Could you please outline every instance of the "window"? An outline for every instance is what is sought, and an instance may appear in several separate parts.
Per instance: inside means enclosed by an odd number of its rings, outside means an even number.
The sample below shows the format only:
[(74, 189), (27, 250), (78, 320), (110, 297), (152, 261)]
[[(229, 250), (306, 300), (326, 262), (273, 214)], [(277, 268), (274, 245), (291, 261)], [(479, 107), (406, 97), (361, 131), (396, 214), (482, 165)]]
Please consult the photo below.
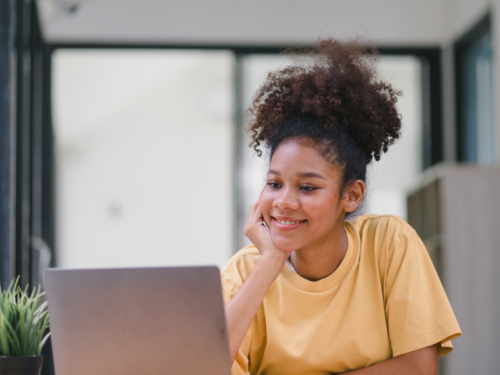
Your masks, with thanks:
[(58, 267), (110, 267), (206, 264), (224, 265), (231, 254), (232, 218), (232, 141), (233, 53), (226, 51), (119, 49), (58, 49), (53, 55), (53, 99), (57, 173), (57, 223)]
[(488, 15), (474, 27), (460, 40), (456, 44), (456, 72), (457, 94), (457, 154), (459, 161), (483, 165), (491, 165), (494, 159), (493, 148), (494, 133), (493, 135), (492, 83), (493, 76), (492, 71), (491, 36), (490, 16)]

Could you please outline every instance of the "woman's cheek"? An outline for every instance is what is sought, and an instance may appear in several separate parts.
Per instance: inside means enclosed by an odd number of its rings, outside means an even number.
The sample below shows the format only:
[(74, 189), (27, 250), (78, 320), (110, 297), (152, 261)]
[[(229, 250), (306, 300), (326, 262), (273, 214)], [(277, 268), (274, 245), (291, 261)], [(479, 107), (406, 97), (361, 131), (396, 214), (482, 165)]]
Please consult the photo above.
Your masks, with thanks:
[(273, 200), (272, 195), (265, 186), (259, 197), (259, 206), (262, 212), (265, 216), (269, 218), (270, 212), (272, 208), (272, 204)]
[(304, 210), (309, 218), (312, 225), (314, 231), (318, 231), (321, 232), (325, 230), (330, 230), (333, 225), (334, 227), (338, 215), (337, 211), (338, 207), (332, 204), (328, 204), (326, 201), (325, 204), (320, 204), (318, 205), (314, 204), (305, 205)]

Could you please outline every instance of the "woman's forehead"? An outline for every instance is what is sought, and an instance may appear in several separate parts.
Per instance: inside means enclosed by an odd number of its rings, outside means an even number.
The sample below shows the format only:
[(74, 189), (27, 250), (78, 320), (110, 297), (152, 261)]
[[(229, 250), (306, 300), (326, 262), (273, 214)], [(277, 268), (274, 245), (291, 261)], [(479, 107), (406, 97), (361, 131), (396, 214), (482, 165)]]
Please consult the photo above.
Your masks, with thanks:
[(317, 145), (313, 140), (303, 139), (291, 139), (282, 142), (275, 151), (270, 162), (270, 170), (279, 174), (288, 173), (299, 174), (314, 173), (318, 173), (327, 177), (338, 177), (339, 170), (334, 164), (326, 160), (318, 149)]

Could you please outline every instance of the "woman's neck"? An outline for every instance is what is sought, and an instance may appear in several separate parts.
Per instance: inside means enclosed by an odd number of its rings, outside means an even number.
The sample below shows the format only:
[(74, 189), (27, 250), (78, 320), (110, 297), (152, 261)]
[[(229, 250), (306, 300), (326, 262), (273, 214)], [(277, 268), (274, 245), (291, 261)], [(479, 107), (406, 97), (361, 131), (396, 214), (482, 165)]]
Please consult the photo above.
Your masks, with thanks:
[(321, 243), (312, 244), (306, 248), (292, 252), (290, 257), (296, 271), (302, 277), (311, 281), (317, 281), (326, 277), (333, 273), (341, 263), (347, 251), (348, 243), (347, 234), (342, 221), (336, 224), (333, 230), (329, 233), (328, 237), (322, 240)]

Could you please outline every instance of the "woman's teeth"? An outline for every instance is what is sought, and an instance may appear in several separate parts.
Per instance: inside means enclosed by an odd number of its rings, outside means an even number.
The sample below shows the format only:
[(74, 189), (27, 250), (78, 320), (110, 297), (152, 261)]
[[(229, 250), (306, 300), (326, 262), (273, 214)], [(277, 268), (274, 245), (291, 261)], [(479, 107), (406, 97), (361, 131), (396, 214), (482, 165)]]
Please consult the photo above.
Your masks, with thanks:
[(285, 221), (277, 220), (280, 224), (285, 225), (297, 224), (301, 222), (298, 221), (296, 222), (294, 221)]

